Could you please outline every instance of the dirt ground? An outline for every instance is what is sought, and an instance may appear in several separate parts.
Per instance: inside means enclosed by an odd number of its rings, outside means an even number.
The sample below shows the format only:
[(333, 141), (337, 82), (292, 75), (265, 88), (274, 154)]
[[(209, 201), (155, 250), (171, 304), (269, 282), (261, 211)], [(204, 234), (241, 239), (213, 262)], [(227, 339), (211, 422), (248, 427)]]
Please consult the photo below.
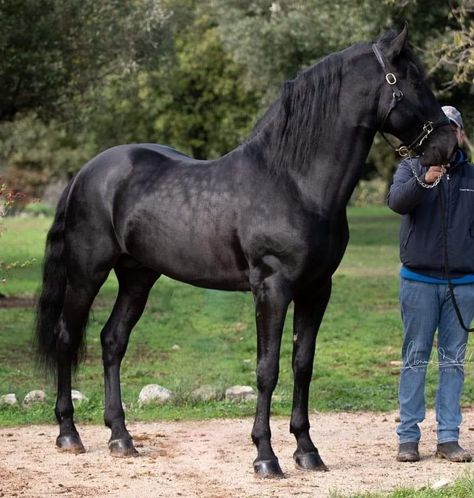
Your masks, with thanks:
[[(312, 433), (322, 456), (331, 471), (322, 473), (298, 471), (293, 464), (294, 439), (288, 432), (288, 419), (274, 419), (272, 425), (274, 446), (285, 474), (285, 480), (267, 480), (254, 477), (251, 463), (256, 455), (250, 440), (252, 419), (178, 422), (135, 423), (128, 425), (140, 454), (138, 458), (120, 459), (110, 457), (107, 447), (109, 430), (98, 426), (78, 427), (88, 452), (77, 456), (56, 452), (54, 445), (57, 429), (53, 426), (31, 426), (0, 429), (0, 496), (43, 497), (47, 496), (102, 497), (201, 497), (218, 498), (241, 497), (291, 497), (298, 496), (327, 497), (331, 491), (347, 495), (358, 492), (391, 490), (402, 486), (420, 488), (446, 479), (451, 481), (467, 469), (474, 470), (474, 464), (455, 464), (434, 458), (435, 438), (434, 414), (430, 412), (422, 427), (421, 462), (410, 464), (396, 463), (395, 413), (328, 413), (311, 415)], [(474, 408), (464, 411), (461, 442), (468, 449), (474, 452)]]

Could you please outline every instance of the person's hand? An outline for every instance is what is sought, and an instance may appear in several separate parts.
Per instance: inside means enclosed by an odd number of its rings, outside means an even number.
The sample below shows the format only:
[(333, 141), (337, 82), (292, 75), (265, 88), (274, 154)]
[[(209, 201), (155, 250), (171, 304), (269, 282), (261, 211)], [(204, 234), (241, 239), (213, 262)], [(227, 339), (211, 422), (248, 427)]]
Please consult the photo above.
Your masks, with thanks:
[(446, 173), (446, 169), (445, 166), (441, 165), (434, 165), (436, 166), (431, 166), (427, 171), (425, 175), (425, 182), (429, 184), (430, 184), (434, 183), (437, 179), (445, 173)]

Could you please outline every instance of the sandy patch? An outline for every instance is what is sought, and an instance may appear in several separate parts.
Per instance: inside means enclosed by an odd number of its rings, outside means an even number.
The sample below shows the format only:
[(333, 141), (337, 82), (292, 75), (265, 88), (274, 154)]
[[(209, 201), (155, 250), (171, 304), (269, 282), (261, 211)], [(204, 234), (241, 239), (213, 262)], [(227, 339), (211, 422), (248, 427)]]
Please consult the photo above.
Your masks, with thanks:
[[(56, 452), (54, 443), (58, 428), (52, 426), (31, 426), (0, 429), (0, 496), (43, 497), (47, 496), (102, 497), (201, 497), (218, 498), (241, 497), (280, 497), (309, 496), (326, 497), (332, 491), (348, 494), (366, 491), (382, 491), (404, 486), (419, 488), (441, 479), (453, 479), (468, 469), (473, 471), (474, 464), (454, 464), (434, 458), (435, 425), (433, 412), (429, 412), (422, 429), (421, 462), (410, 464), (396, 463), (395, 413), (328, 413), (311, 415), (312, 433), (322, 456), (331, 471), (324, 473), (301, 472), (294, 467), (292, 457), (295, 446), (293, 436), (289, 434), (287, 418), (274, 419), (272, 426), (274, 447), (287, 478), (280, 480), (264, 480), (254, 477), (252, 467), (255, 452), (250, 439), (252, 419), (176, 422), (132, 423), (129, 427), (140, 453), (139, 458), (117, 459), (110, 456), (106, 445), (109, 435), (108, 429), (97, 426), (79, 426), (80, 432), (88, 453), (75, 456)], [(474, 452), (474, 407), (463, 412), (462, 443), (468, 449)]]

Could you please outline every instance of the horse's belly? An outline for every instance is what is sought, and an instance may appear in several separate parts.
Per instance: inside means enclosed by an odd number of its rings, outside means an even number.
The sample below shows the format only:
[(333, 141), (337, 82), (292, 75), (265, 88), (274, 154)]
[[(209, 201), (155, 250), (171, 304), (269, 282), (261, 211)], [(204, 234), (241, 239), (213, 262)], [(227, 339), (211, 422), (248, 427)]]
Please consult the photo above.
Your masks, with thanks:
[(143, 230), (128, 237), (127, 242), (127, 249), (129, 254), (140, 263), (174, 279), (202, 287), (229, 290), (249, 290), (249, 275), (247, 262), (243, 256), (239, 244), (228, 234), (214, 235), (198, 233), (192, 231), (185, 233), (177, 231), (168, 234), (163, 230)]
[(248, 268), (243, 268), (238, 266), (231, 256), (225, 257), (221, 254), (219, 260), (208, 257), (204, 254), (183, 255), (176, 258), (172, 257), (157, 258), (156, 265), (160, 272), (174, 279), (201, 287), (208, 288), (226, 290), (250, 290)]

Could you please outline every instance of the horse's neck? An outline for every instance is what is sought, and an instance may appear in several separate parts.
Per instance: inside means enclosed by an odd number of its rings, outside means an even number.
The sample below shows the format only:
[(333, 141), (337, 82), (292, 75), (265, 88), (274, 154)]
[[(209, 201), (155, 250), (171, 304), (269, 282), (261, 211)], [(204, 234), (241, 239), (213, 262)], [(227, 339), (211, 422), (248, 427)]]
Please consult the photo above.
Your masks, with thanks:
[(345, 208), (358, 181), (365, 161), (368, 155), (376, 131), (360, 127), (340, 131), (334, 130), (318, 149), (317, 156), (313, 159), (311, 167), (305, 174), (291, 171), (290, 176), (297, 186), (300, 194), (300, 199), (309, 209), (326, 212), (333, 211), (338, 212)]

